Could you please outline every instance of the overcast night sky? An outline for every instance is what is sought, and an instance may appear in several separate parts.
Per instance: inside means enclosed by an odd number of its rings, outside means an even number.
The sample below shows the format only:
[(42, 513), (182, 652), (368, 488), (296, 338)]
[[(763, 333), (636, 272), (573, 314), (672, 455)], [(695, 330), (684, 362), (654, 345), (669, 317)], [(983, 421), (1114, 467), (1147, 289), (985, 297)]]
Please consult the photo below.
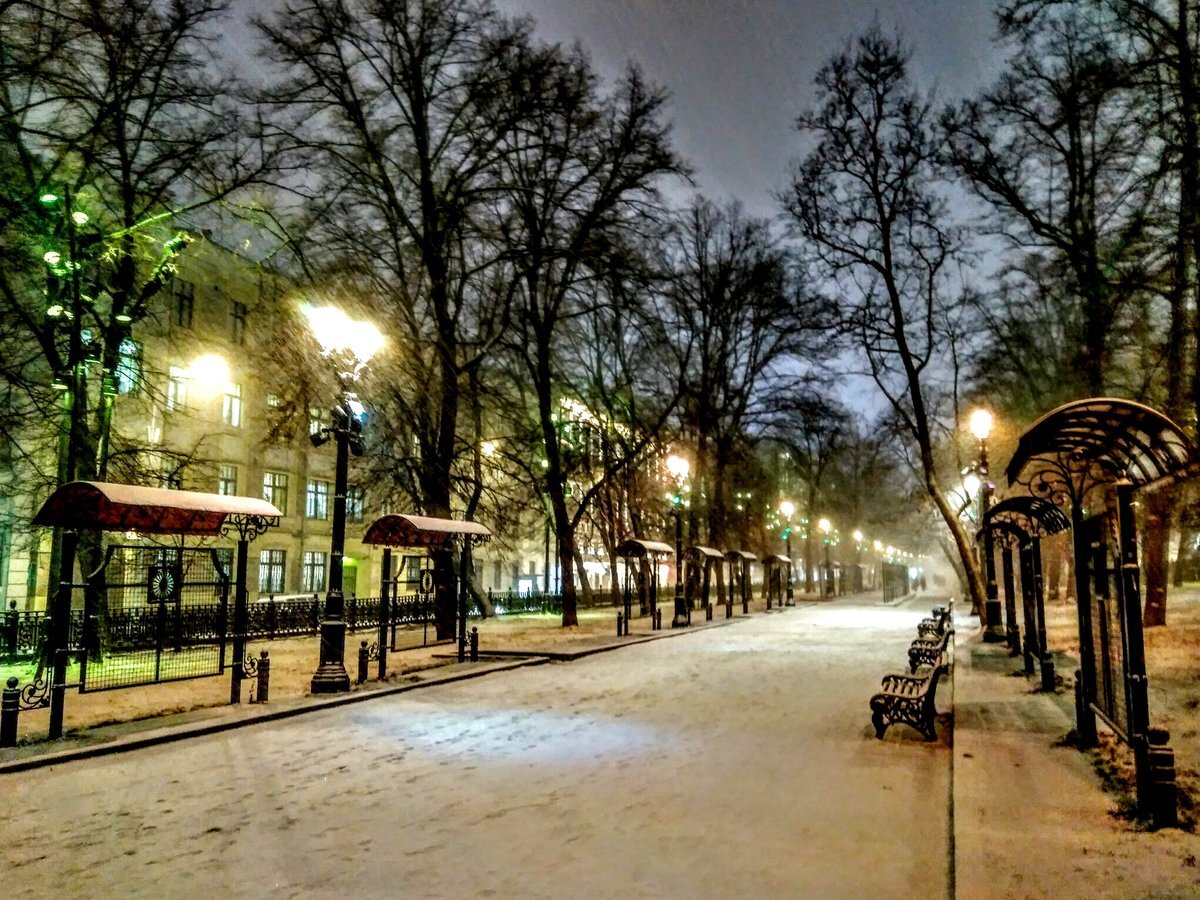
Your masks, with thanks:
[(784, 185), (790, 159), (800, 156), (800, 137), (793, 127), (796, 114), (813, 100), (812, 79), (819, 67), (852, 36), (877, 19), (887, 32), (898, 30), (914, 51), (912, 74), (924, 88), (936, 88), (938, 98), (951, 99), (990, 81), (995, 66), (993, 0), (739, 0), (496, 0), (500, 8), (535, 18), (540, 38), (568, 43), (577, 38), (604, 75), (616, 75), (629, 59), (638, 62), (651, 80), (669, 89), (676, 148), (692, 162), (699, 188), (711, 197), (739, 197), (755, 214), (773, 215), (777, 210), (771, 193)]

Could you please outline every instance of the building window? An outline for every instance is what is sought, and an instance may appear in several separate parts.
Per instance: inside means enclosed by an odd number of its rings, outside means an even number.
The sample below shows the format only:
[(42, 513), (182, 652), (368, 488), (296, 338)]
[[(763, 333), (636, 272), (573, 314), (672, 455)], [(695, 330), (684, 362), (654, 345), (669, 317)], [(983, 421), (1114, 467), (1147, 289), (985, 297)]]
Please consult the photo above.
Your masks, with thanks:
[(232, 301), (231, 306), (231, 340), (233, 344), (241, 346), (245, 341), (245, 332), (247, 308), (244, 303), (237, 301)]
[(119, 394), (130, 394), (136, 392), (141, 378), (142, 364), (142, 345), (138, 342), (126, 337), (121, 343), (119, 349), (119, 357), (116, 372), (117, 389)]
[(175, 326), (185, 328), (192, 328), (194, 305), (194, 285), (188, 282), (176, 281), (175, 286), (175, 298), (174, 321)]
[(218, 475), (218, 494), (231, 496), (237, 494), (237, 467), (229, 464), (223, 464), (219, 466)]
[(164, 454), (159, 454), (157, 479), (160, 487), (177, 490), (182, 489), (182, 478), (180, 469), (174, 457)]
[(282, 405), (278, 394), (274, 393), (268, 393), (266, 396), (266, 404), (268, 408), (275, 409), (279, 408)]
[(326, 427), (325, 420), (325, 412), (322, 407), (308, 407), (308, 418), (309, 426), (308, 431), (310, 436), (318, 434)]
[(358, 485), (352, 485), (347, 487), (346, 504), (346, 520), (349, 522), (362, 522), (364, 517), (365, 497), (364, 489)]
[(327, 554), (319, 551), (305, 551), (303, 558), (302, 589), (305, 593), (325, 591), (325, 586), (327, 563)]
[(288, 474), (268, 471), (263, 474), (263, 498), (274, 505), (283, 515), (287, 515), (288, 485)]
[(286, 551), (281, 549), (274, 550), (264, 550), (260, 552), (259, 567), (259, 593), (275, 594), (283, 592), (286, 556)]
[(306, 501), (306, 516), (311, 519), (327, 519), (329, 510), (329, 483), (322, 481), (310, 481), (307, 486)]
[(232, 582), (235, 576), (234, 569), (234, 552), (232, 548), (214, 548), (217, 562), (221, 574), (227, 581)]
[(222, 417), (225, 424), (234, 427), (240, 427), (242, 423), (242, 388), (240, 384), (226, 384), (222, 405)]
[(172, 365), (169, 370), (166, 404), (166, 409), (175, 411), (187, 409), (188, 382), (189, 378), (185, 369)]

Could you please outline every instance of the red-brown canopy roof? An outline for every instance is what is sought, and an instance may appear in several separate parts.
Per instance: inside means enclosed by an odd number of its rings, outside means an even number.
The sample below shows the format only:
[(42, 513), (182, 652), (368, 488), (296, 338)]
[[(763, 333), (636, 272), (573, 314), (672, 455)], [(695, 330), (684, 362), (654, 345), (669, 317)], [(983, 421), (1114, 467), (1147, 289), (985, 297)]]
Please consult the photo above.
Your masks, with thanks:
[(468, 536), (477, 543), (489, 540), (492, 535), (490, 529), (480, 523), (406, 514), (390, 514), (379, 518), (368, 527), (362, 538), (363, 543), (396, 547), (421, 548), (440, 548), (453, 541), (456, 536)]
[(728, 550), (725, 554), (726, 559), (730, 561), (736, 561), (741, 560), (753, 562), (757, 560), (757, 556), (752, 552), (741, 550)]
[(215, 535), (220, 534), (229, 516), (260, 519), (266, 525), (277, 525), (281, 514), (275, 506), (262, 499), (102, 482), (77, 481), (61, 486), (47, 499), (33, 521), (33, 525), (74, 529), (116, 531), (133, 531), (146, 534)]
[(764, 566), (768, 564), (775, 565), (790, 565), (791, 561), (787, 556), (779, 554), (766, 556), (761, 560)]
[(723, 559), (723, 553), (719, 550), (711, 547), (696, 545), (687, 548), (685, 555), (694, 561), (704, 558), (715, 560)]

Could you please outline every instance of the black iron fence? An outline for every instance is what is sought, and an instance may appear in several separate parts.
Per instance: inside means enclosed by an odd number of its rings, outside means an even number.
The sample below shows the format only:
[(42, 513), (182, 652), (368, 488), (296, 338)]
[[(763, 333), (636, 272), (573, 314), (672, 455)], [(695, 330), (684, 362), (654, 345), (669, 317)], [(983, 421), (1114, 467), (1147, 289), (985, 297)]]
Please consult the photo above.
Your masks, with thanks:
[[(318, 634), (324, 599), (314, 596), (310, 598), (259, 601), (248, 604), (247, 639), (258, 640)], [(155, 645), (160, 610), (153, 606), (109, 609), (107, 617), (108, 649), (115, 651), (143, 649)], [(18, 611), (10, 608), (0, 619), (0, 655), (11, 657), (30, 657), (41, 651), (49, 621), (46, 611)], [(217, 641), (229, 634), (221, 634), (222, 608), (216, 603), (187, 605), (171, 611), (173, 627), (180, 640), (189, 643)], [(535, 613), (562, 615), (562, 594), (499, 592), (489, 590), (488, 595), (497, 616)], [(378, 629), (380, 613), (379, 597), (346, 597), (344, 615), (348, 630), (352, 632)], [(392, 600), (390, 620), (394, 626), (425, 626), (431, 613), (420, 594), (401, 594)], [(70, 617), (69, 648), (74, 651), (83, 648), (85, 611), (73, 610)], [(594, 606), (612, 606), (612, 599), (608, 591), (594, 594)], [(480, 611), (474, 606), (468, 615), (478, 619)], [(580, 597), (579, 608), (587, 606)]]

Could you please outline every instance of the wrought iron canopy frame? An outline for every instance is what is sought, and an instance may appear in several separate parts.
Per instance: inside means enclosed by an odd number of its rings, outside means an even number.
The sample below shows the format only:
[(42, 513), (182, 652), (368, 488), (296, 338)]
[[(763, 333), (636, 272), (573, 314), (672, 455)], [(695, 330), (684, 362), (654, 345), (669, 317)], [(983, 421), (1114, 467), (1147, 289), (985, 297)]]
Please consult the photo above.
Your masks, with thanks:
[(1028, 544), (1032, 537), (1029, 531), (1016, 522), (1009, 519), (999, 519), (985, 522), (984, 526), (979, 530), (978, 535), (980, 539), (986, 531), (990, 531), (995, 539), (1004, 547), (1021, 546)]
[(991, 507), (983, 521), (985, 528), (1001, 523), (1010, 523), (1026, 533), (1026, 540), (1062, 533), (1071, 527), (1070, 519), (1059, 507), (1046, 498), (1029, 495), (1022, 495), (1007, 498)]
[(1025, 431), (1005, 473), (1010, 486), (1019, 484), (1028, 488), (1030, 493), (1063, 506), (1068, 500), (1074, 509), (1081, 510), (1090, 491), (1127, 478), (1136, 489), (1152, 488), (1189, 474), (1195, 467), (1193, 448), (1181, 428), (1164, 415), (1145, 405), (1118, 398), (1092, 398), (1068, 403), (1048, 412)]
[(481, 523), (433, 517), (403, 514), (389, 514), (376, 519), (365, 531), (362, 540), (364, 544), (409, 548), (449, 549), (456, 540), (477, 544), (488, 542), (492, 536), (491, 530)]
[(626, 539), (616, 549), (616, 557), (621, 558), (648, 559), (661, 559), (674, 556), (675, 552), (671, 546), (663, 542), (638, 539)]

